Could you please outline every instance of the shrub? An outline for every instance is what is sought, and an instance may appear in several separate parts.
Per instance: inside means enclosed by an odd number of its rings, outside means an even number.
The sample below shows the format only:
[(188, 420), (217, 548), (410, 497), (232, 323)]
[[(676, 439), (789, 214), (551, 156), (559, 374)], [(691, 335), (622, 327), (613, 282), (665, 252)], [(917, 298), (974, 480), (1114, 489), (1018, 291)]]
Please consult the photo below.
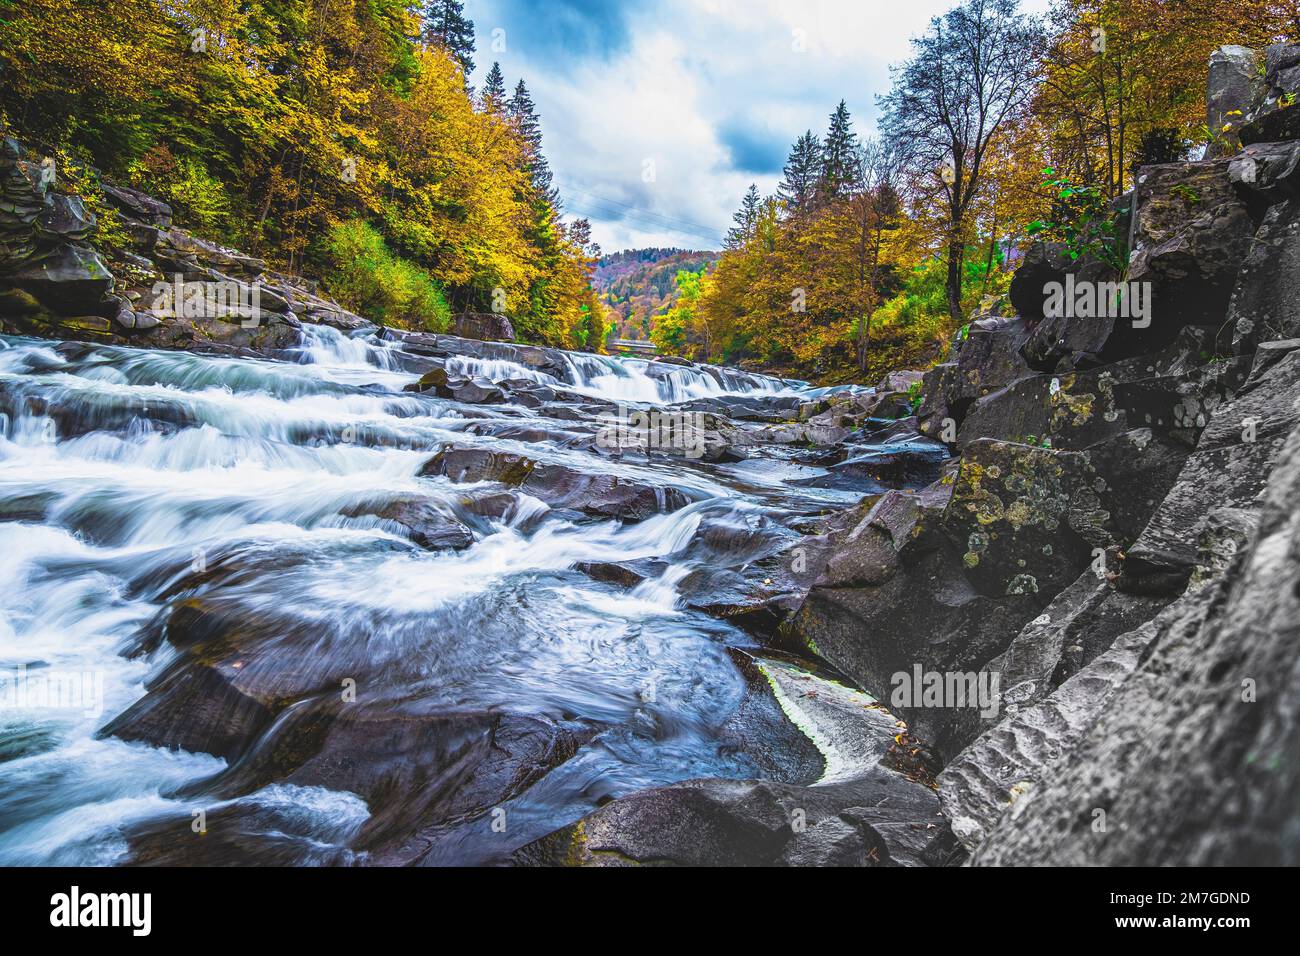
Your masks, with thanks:
[(374, 321), (384, 325), (444, 333), (451, 325), (451, 312), (440, 286), (426, 271), (394, 254), (377, 231), (362, 219), (352, 219), (334, 225), (326, 238), (326, 251), (331, 265), (325, 279), (326, 287), (342, 305)]

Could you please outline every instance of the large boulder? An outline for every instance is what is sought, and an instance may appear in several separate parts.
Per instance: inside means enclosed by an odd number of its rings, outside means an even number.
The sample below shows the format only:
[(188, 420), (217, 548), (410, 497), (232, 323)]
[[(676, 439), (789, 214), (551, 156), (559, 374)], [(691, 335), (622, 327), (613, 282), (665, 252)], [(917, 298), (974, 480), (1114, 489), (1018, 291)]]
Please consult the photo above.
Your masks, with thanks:
[(1246, 122), (1238, 131), (1241, 142), (1247, 145), (1259, 143), (1300, 139), (1300, 109), (1296, 108), (1296, 94), (1300, 92), (1300, 45), (1282, 43), (1269, 46), (1266, 50), (1262, 91)]
[(1235, 139), (1235, 130), (1243, 125), (1264, 94), (1258, 54), (1253, 49), (1229, 44), (1216, 49), (1210, 56), (1207, 102), (1207, 128), (1215, 135), (1206, 151), (1205, 158), (1215, 158), (1231, 151), (1231, 140)]
[(452, 320), (452, 331), (456, 336), (483, 341), (496, 341), (513, 342), (515, 338), (515, 331), (509, 319), (504, 315), (493, 313), (465, 313), (454, 316)]
[(1295, 826), (1295, 795), (1300, 789), (1300, 738), (1295, 701), (1300, 689), (1300, 597), (1295, 586), (1300, 540), (1300, 515), (1293, 504), (1300, 493), (1300, 433), (1293, 432), (1283, 445), (1262, 501), (1262, 517), (1253, 541), (1231, 560), (1231, 572), (1174, 605), (1142, 639), (1116, 641), (1117, 652), (1132, 643), (1129, 675), (1109, 695), (1095, 720), (988, 833), (974, 859), (980, 865), (1296, 866), (1300, 861), (1300, 833)]
[(170, 205), (129, 187), (120, 186), (104, 183), (101, 188), (106, 199), (126, 216), (165, 232), (171, 228), (172, 224), (173, 211)]
[[(1002, 695), (1006, 719), (991, 729), (953, 760), (940, 775), (940, 799), (955, 836), (969, 851), (977, 850), (1006, 813), (1050, 772), (1050, 767), (1080, 741), (1106, 707), (1111, 705), (1116, 689), (1129, 677), (1161, 628), (1158, 623), (1110, 637), (1111, 643), (1096, 660), (1041, 701), (1045, 682), (1016, 680), (1017, 675), (1005, 674)], [(1033, 622), (1035, 630), (1056, 635), (1067, 629), (1052, 626), (1051, 610), (1042, 616), (1049, 620)], [(1085, 583), (1085, 587), (1095, 593), (1106, 586)], [(1094, 611), (1084, 611), (1085, 620), (1095, 624)], [(1111, 630), (1122, 621), (1105, 621), (1105, 631)]]
[(926, 437), (948, 441), (947, 433), (961, 423), (973, 403), (989, 394), (1008, 387), (1036, 373), (1020, 353), (1033, 332), (1033, 321), (993, 317), (986, 320), (974, 319), (964, 332), (948, 361), (936, 366), (923, 376), (920, 390), (921, 400), (916, 412), (921, 422), (919, 430)]
[[(186, 795), (194, 805), (211, 804), (204, 834), (194, 833), (190, 813), (133, 826), (126, 835), (132, 864), (167, 865), (296, 864), (312, 862), (400, 865), (419, 863), (456, 827), (510, 801), (575, 752), (594, 730), (534, 716), (450, 708), (425, 698), (361, 700), (349, 703), (332, 694), (293, 709), (268, 732), (254, 753)], [(315, 856), (320, 844), (284, 821), (255, 796), (272, 784), (279, 792), (304, 793), (316, 788), (357, 796), (369, 812), (338, 841), (341, 845), (322, 861)]]
[(406, 391), (417, 392), (431, 392), (439, 397), (464, 404), (485, 405), (504, 404), (506, 400), (505, 392), (485, 378), (469, 378), (449, 375), (445, 368), (438, 367), (431, 370), (418, 381), (407, 387)]
[(6, 278), (10, 283), (30, 292), (40, 300), (66, 314), (77, 314), (79, 310), (90, 311), (98, 307), (113, 286), (114, 277), (96, 251), (85, 245), (63, 244), (57, 247), (45, 257), (31, 261), (11, 271)]
[(447, 446), (423, 466), (420, 472), (421, 476), (445, 476), (456, 482), (474, 482), (493, 481), (510, 485), (543, 501), (555, 509), (576, 511), (593, 517), (640, 521), (657, 514), (675, 511), (689, 504), (690, 500), (680, 489), (656, 486), (604, 472), (584, 473), (565, 465), (539, 462), (520, 455), (492, 451), (486, 448)]
[(86, 240), (96, 227), (96, 217), (86, 210), (82, 197), (52, 193), (47, 196), (46, 206), (36, 221), (35, 228), (38, 237), (51, 242)]
[[(1275, 204), (1269, 209), (1257, 234), (1253, 239), (1237, 280), (1228, 315), (1234, 350), (1239, 354), (1250, 354), (1261, 342), (1274, 339), (1288, 339), (1300, 336), (1300, 200)], [(1300, 162), (1300, 143), (1296, 143), (1297, 158)]]
[(1221, 325), (1242, 263), (1248, 252), (1256, 228), (1251, 213), (1229, 176), (1230, 159), (1198, 163), (1177, 163), (1143, 168), (1139, 174), (1133, 226), (1133, 251), (1127, 281), (1150, 284), (1151, 314), (1147, 328), (1131, 322), (1117, 322), (1111, 343), (1121, 343), (1128, 354), (1152, 351), (1172, 341), (1184, 325)]
[(1128, 549), (1119, 586), (1132, 593), (1177, 594), (1185, 587), (1196, 565), (1198, 536), (1217, 508), (1251, 508), (1267, 482), (1271, 467), (1285, 439), (1300, 422), (1300, 351), (1292, 348), (1278, 358), (1264, 354), (1251, 376), (1232, 401), (1205, 415), (1210, 418), (1195, 452), (1188, 458), (1177, 481), (1135, 543)]
[(982, 397), (970, 407), (956, 436), (959, 449), (981, 438), (1050, 445), (1056, 449), (1079, 450), (1135, 428), (1149, 428), (1162, 435), (1171, 435), (1193, 446), (1210, 413), (1240, 388), (1250, 370), (1249, 358), (1207, 361), (1207, 355), (1214, 346), (1214, 331), (1194, 327), (1181, 330), (1176, 340), (1159, 353), (1143, 355), (1092, 369), (1031, 377)]

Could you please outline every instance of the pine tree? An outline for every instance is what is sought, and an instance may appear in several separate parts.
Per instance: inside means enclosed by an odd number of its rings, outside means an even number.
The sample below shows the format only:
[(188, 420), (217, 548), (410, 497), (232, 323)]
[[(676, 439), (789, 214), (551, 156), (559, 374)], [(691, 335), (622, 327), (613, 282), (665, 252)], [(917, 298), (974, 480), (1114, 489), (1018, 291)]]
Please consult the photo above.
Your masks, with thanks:
[(553, 205), (558, 205), (558, 195), (553, 187), (553, 177), (542, 150), (542, 133), (540, 121), (525, 82), (521, 79), (507, 105), (507, 112), (525, 145), (526, 168), (535, 191)]
[(744, 245), (753, 235), (758, 218), (762, 200), (756, 185), (752, 183), (742, 202), (741, 209), (732, 217), (736, 225), (727, 232), (726, 243), (729, 248), (735, 249)]
[(464, 3), (460, 0), (426, 0), (421, 11), (423, 23), (422, 40), (427, 44), (441, 46), (459, 63), (466, 77), (466, 83), (474, 68), (475, 34), (473, 22), (464, 15)]
[(860, 172), (856, 157), (858, 146), (856, 134), (852, 131), (851, 118), (845, 102), (842, 99), (831, 118), (831, 125), (822, 149), (821, 173), (818, 192), (825, 202), (848, 198), (860, 185)]
[(822, 165), (822, 150), (820, 141), (810, 130), (797, 140), (783, 171), (785, 177), (779, 188), (779, 193), (791, 217), (798, 217), (811, 209), (815, 201)]
[(485, 80), (482, 95), (482, 108), (484, 112), (495, 114), (501, 113), (505, 108), (507, 100), (504, 78), (499, 62), (494, 62), (492, 67)]

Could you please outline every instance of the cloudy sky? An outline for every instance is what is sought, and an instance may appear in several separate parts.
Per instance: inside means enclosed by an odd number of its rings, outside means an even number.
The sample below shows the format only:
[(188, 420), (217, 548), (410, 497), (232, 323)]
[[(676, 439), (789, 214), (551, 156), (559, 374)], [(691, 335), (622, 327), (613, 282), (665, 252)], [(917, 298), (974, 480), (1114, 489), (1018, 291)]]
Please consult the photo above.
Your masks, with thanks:
[[(647, 246), (717, 248), (748, 185), (755, 182), (764, 193), (773, 191), (792, 142), (807, 128), (821, 135), (838, 100), (846, 99), (860, 134), (875, 130), (875, 97), (888, 89), (889, 65), (907, 57), (910, 39), (956, 0), (465, 0), (465, 11), (475, 22), (478, 42), (476, 87), (495, 59), (501, 62), (509, 88), (523, 76), (541, 112), (546, 150), (568, 211), (591, 218), (596, 239), (606, 251)], [(1026, 10), (1045, 11), (1048, 0), (1023, 0)]]

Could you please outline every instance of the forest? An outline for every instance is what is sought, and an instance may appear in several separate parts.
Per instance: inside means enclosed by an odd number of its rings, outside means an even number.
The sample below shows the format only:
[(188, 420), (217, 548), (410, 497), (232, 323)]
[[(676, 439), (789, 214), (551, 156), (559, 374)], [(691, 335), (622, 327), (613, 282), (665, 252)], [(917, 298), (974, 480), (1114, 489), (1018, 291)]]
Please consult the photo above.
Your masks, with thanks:
[(497, 64), (473, 90), (474, 29), (460, 0), (381, 0), (336, 5), (304, 0), (125, 0), (109, 5), (71, 0), (0, 0), (0, 127), (53, 154), (99, 220), (95, 242), (109, 249), (127, 244), (111, 208), (95, 196), (101, 175), (170, 202), (186, 227), (266, 259), (282, 270), (313, 276), (343, 305), (389, 325), (443, 332), (454, 313), (504, 312), (523, 341), (597, 351), (613, 336), (650, 337), (663, 352), (834, 382), (935, 359), (977, 309), (995, 310), (1017, 256), (1035, 237), (1101, 244), (1114, 260), (1126, 256), (1121, 237), (1091, 236), (1088, 225), (1129, 190), (1139, 166), (1180, 159), (1233, 136), (1231, 120), (1211, 130), (1204, 109), (1204, 69), (1211, 50), (1227, 42), (1259, 46), (1295, 30), (1296, 6), (1286, 0), (1058, 0), (1045, 20), (1023, 14), (1017, 0), (964, 0), (913, 39), (911, 58), (893, 68), (891, 89), (878, 98), (879, 129), (859, 129), (844, 102), (834, 108), (824, 134), (807, 131), (793, 144), (778, 192), (745, 194), (720, 258), (699, 254), (612, 287), (586, 220), (567, 218), (542, 147), (541, 121), (524, 79), (510, 86)]
[(478, 92), (466, 85), (475, 52), (474, 30), (459, 0), (383, 0), (338, 4), (299, 0), (116, 0), (111, 4), (78, 0), (0, 0), (0, 127), (53, 154), (98, 217), (97, 245), (125, 245), (111, 208), (95, 200), (101, 175), (169, 202), (187, 227), (294, 272), (318, 277), (340, 303), (388, 325), (443, 331), (453, 313), (495, 310), (507, 314), (524, 339), (571, 347), (600, 346), (607, 330), (589, 278), (598, 254), (584, 219), (565, 223), (542, 146), (540, 121), (524, 79), (511, 88), (495, 66)]
[[(661, 337), (666, 314), (678, 303), (684, 273), (699, 274), (711, 267), (720, 256), (715, 252), (690, 251), (674, 248), (632, 249), (606, 255), (598, 261), (594, 276), (594, 286), (608, 310), (613, 338), (636, 341), (648, 340), (654, 327), (659, 324)], [(665, 343), (671, 352), (675, 343)]]
[(1045, 21), (1023, 14), (1016, 0), (965, 0), (912, 40), (912, 58), (893, 68), (891, 91), (879, 97), (879, 130), (858, 132), (843, 101), (836, 107), (823, 136), (808, 130), (792, 147), (778, 193), (763, 197), (755, 186), (745, 196), (721, 259), (707, 275), (681, 274), (681, 298), (657, 327), (655, 338), (661, 348), (712, 361), (746, 361), (820, 380), (845, 381), (903, 366), (922, 367), (932, 362), (979, 308), (994, 312), (1010, 281), (1016, 258), (1033, 239), (1059, 240), (1124, 261), (1123, 237), (1098, 235), (1091, 227), (1132, 187), (1138, 167), (1200, 156), (1207, 145), (1232, 144), (1234, 116), (1210, 130), (1205, 105), (1205, 66), (1212, 51), (1224, 44), (1261, 46), (1297, 32), (1297, 5), (1279, 0), (1251, 0), (1230, 4), (1207, 0), (1057, 0)]

